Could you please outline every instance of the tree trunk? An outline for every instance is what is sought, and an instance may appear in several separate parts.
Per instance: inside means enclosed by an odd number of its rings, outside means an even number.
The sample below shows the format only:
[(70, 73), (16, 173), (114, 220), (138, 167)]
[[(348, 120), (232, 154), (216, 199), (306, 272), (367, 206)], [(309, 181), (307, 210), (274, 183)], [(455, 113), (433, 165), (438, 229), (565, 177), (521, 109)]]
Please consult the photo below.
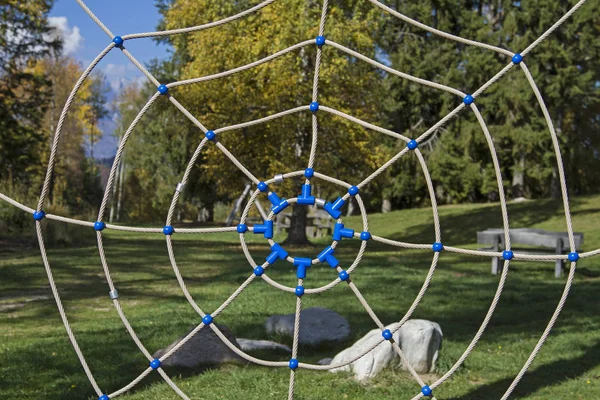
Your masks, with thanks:
[(293, 209), (290, 226), (287, 239), (284, 242), (284, 244), (301, 245), (309, 245), (311, 244), (307, 237), (306, 233), (307, 217), (308, 208), (304, 206), (298, 206), (296, 205)]
[(382, 201), (382, 206), (381, 211), (382, 213), (386, 213), (390, 212), (392, 208), (390, 199), (384, 198)]
[(521, 154), (519, 158), (514, 167), (513, 173), (512, 186), (512, 198), (514, 199), (519, 198), (524, 196), (525, 180), (525, 155)]
[(205, 205), (206, 211), (206, 221), (204, 222), (210, 223), (214, 222), (214, 203), (211, 202), (211, 203)]

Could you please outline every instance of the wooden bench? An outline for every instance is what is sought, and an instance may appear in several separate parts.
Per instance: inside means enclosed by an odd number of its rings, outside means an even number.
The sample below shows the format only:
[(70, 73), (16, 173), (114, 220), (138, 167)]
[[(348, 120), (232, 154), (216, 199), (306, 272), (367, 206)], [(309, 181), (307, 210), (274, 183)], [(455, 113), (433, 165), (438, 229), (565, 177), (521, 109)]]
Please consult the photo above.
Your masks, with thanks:
[[(331, 235), (333, 227), (332, 221), (328, 213), (318, 209), (315, 213), (308, 214), (307, 217), (306, 233), (309, 238), (318, 238)], [(275, 223), (275, 232), (286, 231), (290, 228), (290, 223), (291, 213), (283, 212), (277, 215)]]
[[(567, 232), (555, 232), (538, 229), (519, 228), (509, 230), (511, 244), (525, 245), (546, 248), (553, 248), (554, 252), (544, 251), (546, 252), (532, 251), (521, 251), (521, 253), (532, 254), (552, 254), (561, 255), (569, 252), (569, 241)], [(491, 248), (486, 249), (494, 252), (498, 252), (505, 248), (504, 241), (504, 229), (488, 229), (477, 233), (477, 243), (491, 245)], [(560, 278), (563, 274), (564, 268), (564, 260), (555, 260), (555, 276)], [(495, 275), (501, 272), (501, 265), (497, 256), (492, 259), (491, 272)], [(583, 233), (574, 233), (574, 238), (576, 250), (579, 251), (583, 242)]]

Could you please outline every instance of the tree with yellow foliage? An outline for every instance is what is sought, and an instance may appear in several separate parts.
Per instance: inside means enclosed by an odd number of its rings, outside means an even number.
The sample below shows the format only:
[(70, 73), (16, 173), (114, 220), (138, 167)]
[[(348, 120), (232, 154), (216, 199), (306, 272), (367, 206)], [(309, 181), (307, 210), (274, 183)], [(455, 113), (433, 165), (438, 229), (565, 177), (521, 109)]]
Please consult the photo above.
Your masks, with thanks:
[[(317, 38), (322, 4), (319, 0), (295, 2), (275, 2), (259, 12), (238, 21), (207, 30), (170, 38), (176, 60), (180, 62), (180, 79), (211, 75), (256, 61), (302, 41)], [(311, 103), (317, 45), (306, 47), (254, 68), (225, 78), (183, 87), (172, 92), (204, 125), (212, 129), (252, 120)], [(306, 169), (312, 138), (312, 115), (307, 111), (239, 130), (223, 133), (217, 139), (256, 176), (264, 180), (276, 174)], [(380, 104), (384, 98), (380, 88), (382, 77), (374, 68), (334, 48), (328, 47), (323, 50), (319, 98), (321, 104), (374, 123), (380, 118)], [(315, 170), (355, 183), (374, 170), (386, 158), (378, 143), (379, 136), (341, 118), (320, 112), (318, 116), (319, 128), (319, 145)], [(325, 32), (326, 38), (374, 58), (378, 49), (372, 36), (377, 30), (380, 14), (362, 0), (336, 2), (330, 6)], [(164, 0), (160, 7), (164, 17), (163, 25), (167, 28), (193, 26), (230, 16), (252, 6), (249, 2)], [(208, 146), (203, 170), (216, 184), (219, 192), (239, 193), (248, 179), (214, 146)], [(305, 243), (306, 207), (294, 207), (289, 242)], [(340, 189), (319, 182), (318, 187), (322, 197), (339, 195)], [(294, 196), (299, 193), (299, 180), (283, 189), (284, 194)], [(201, 131), (189, 132), (201, 141)]]

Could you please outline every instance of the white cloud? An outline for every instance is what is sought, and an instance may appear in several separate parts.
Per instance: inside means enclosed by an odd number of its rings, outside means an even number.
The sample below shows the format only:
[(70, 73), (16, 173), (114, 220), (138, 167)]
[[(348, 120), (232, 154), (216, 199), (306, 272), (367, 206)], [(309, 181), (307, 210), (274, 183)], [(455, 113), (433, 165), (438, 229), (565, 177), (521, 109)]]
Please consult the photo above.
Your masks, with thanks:
[(68, 18), (63, 16), (64, 17), (49, 17), (48, 20), (50, 26), (55, 29), (48, 36), (49, 40), (60, 38), (63, 42), (63, 55), (70, 55), (74, 53), (82, 47), (84, 39), (81, 34), (80, 30), (77, 26), (69, 27)]
[(135, 65), (130, 63), (126, 64), (111, 64), (106, 65), (103, 69), (103, 72), (113, 91), (117, 93), (119, 92), (125, 87), (135, 83), (140, 85), (144, 83), (146, 79), (140, 72)]

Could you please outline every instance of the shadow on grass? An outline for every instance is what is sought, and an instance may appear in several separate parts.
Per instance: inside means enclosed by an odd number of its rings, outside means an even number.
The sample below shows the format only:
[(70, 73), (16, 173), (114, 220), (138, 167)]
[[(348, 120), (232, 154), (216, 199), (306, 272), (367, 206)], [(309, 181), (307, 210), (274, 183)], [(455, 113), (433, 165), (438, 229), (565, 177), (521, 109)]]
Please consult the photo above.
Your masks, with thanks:
[[(600, 364), (600, 342), (596, 342), (592, 347), (588, 347), (583, 355), (579, 357), (570, 359), (562, 359), (541, 366), (528, 372), (524, 377), (511, 396), (511, 398), (523, 398), (545, 387), (553, 385), (557, 385), (564, 381), (577, 378)], [(463, 396), (450, 398), (447, 400), (478, 400), (485, 399), (500, 398), (508, 388), (512, 382), (514, 378), (507, 378), (489, 384), (483, 385)]]

